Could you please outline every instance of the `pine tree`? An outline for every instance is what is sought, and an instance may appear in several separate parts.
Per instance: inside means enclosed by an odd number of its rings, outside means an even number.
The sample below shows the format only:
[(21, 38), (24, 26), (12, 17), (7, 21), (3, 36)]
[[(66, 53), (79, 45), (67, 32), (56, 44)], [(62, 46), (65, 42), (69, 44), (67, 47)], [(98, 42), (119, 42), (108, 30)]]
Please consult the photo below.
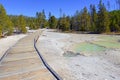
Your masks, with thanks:
[(45, 28), (46, 26), (46, 17), (45, 12), (46, 11), (42, 10), (42, 27)]
[(38, 28), (40, 28), (42, 24), (42, 13), (41, 12), (37, 12), (36, 15), (36, 24)]
[(51, 12), (49, 12), (49, 20), (51, 17)]
[(112, 32), (120, 32), (120, 11), (114, 11), (110, 12), (110, 28)]
[(97, 23), (97, 14), (95, 5), (90, 5), (90, 13), (91, 19), (90, 20), (91, 24), (91, 28), (89, 29), (93, 32), (94, 32), (98, 31), (96, 29), (97, 25), (96, 21)]
[(98, 18), (97, 22), (98, 20), (97, 25), (97, 32), (100, 33), (105, 33), (108, 32), (106, 33), (110, 32), (110, 30), (109, 23), (110, 25), (108, 13), (105, 6), (102, 2), (102, 0), (100, 0), (99, 5)]
[(82, 12), (80, 12), (77, 10), (74, 17), (73, 18), (73, 25), (72, 23), (74, 30), (80, 30), (81, 28), (81, 19), (82, 21), (81, 16)]
[(36, 24), (36, 19), (35, 18), (31, 18), (29, 25), (30, 29), (37, 29)]
[(0, 3), (0, 34), (5, 33), (10, 34), (8, 35), (12, 34), (13, 30), (12, 22), (10, 20), (6, 13), (6, 11), (2, 5)]
[(13, 24), (11, 20), (10, 20), (8, 16), (7, 17), (6, 23), (8, 27), (7, 32), (8, 30), (8, 35), (11, 35), (13, 31)]
[(18, 18), (18, 24), (19, 28), (22, 33), (26, 33), (27, 32), (25, 19), (24, 18), (21, 14)]
[(0, 4), (0, 25), (2, 29), (2, 32), (6, 31), (6, 21), (5, 23), (6, 19), (6, 12), (3, 6)]
[(44, 10), (41, 12), (37, 12), (36, 15), (36, 21), (38, 28), (41, 27), (41, 28), (45, 28), (46, 26), (45, 27), (46, 23), (46, 19), (45, 12)]
[(51, 16), (49, 20), (48, 19), (49, 25), (49, 26), (51, 29), (55, 29), (57, 25), (57, 18), (56, 20), (55, 16)]
[(64, 13), (63, 17), (60, 18), (58, 22), (58, 23), (57, 27), (58, 25), (60, 30), (61, 28), (62, 31), (66, 31), (70, 30), (70, 20), (68, 20), (68, 19), (65, 15)]
[(89, 15), (86, 7), (84, 7), (81, 17), (81, 29), (79, 30), (84, 31), (89, 31), (90, 29), (90, 15)]

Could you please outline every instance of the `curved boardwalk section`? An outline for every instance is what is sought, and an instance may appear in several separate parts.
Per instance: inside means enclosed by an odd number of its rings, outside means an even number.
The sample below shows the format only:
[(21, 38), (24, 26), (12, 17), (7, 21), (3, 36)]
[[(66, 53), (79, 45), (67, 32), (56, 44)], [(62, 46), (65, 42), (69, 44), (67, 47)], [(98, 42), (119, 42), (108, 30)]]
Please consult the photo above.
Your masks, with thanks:
[(38, 31), (34, 33), (23, 38), (24, 39), (19, 40), (19, 42), (9, 50), (7, 54), (2, 60), (0, 63), (0, 80), (55, 80), (54, 76), (48, 71), (41, 61), (35, 49), (34, 48), (34, 38), (40, 34), (40, 31)]

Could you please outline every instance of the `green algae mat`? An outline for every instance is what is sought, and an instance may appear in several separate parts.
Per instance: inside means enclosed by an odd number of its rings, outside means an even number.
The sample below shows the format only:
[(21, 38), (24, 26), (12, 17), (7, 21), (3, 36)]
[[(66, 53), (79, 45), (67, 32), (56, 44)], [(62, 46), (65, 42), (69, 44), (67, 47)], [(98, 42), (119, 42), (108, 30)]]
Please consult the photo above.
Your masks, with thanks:
[(96, 52), (105, 51), (107, 49), (112, 49), (110, 48), (115, 49), (120, 49), (120, 41), (119, 43), (120, 38), (115, 36), (101, 36), (97, 38), (102, 39), (100, 41), (86, 42), (81, 43), (77, 44), (75, 44), (74, 49), (76, 52)]
[(102, 41), (113, 42), (117, 42), (120, 38), (120, 37), (112, 36), (101, 36), (97, 38), (102, 39)]
[(93, 44), (89, 43), (80, 43), (76, 45), (75, 44), (74, 50), (77, 52), (93, 52), (104, 51), (105, 49), (105, 48), (98, 45)]
[(109, 49), (110, 48), (117, 49), (115, 48), (120, 49), (120, 43), (116, 42), (112, 42), (102, 41), (96, 41), (98, 42), (93, 42), (94, 44), (102, 46)]
[(108, 48), (109, 49), (110, 48), (117, 49), (115, 48), (120, 49), (120, 41), (119, 43), (120, 37), (112, 36), (102, 36), (98, 38), (102, 39), (102, 41), (97, 41), (92, 43)]

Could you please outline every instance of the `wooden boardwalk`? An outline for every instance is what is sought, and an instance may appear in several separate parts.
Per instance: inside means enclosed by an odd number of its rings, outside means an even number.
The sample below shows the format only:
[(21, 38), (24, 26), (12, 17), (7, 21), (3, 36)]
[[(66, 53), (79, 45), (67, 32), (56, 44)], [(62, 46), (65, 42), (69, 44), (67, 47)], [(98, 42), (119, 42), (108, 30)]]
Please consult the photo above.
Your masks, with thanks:
[(34, 38), (40, 34), (40, 31), (38, 31), (34, 33), (29, 35), (18, 41), (18, 43), (11, 48), (8, 52), (6, 56), (4, 57), (0, 63), (0, 80), (55, 80), (54, 76), (53, 76), (43, 64), (40, 59), (34, 47)]

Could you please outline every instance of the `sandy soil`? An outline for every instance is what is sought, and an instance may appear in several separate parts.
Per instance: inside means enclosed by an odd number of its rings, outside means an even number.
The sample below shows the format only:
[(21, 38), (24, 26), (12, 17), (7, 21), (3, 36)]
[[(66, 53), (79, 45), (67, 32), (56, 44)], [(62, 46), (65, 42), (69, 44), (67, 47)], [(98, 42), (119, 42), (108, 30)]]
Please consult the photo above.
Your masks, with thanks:
[[(69, 33), (65, 34), (66, 33), (60, 33), (54, 32), (51, 30), (45, 30), (40, 37), (38, 42), (37, 46), (39, 49), (39, 50), (46, 60), (51, 67), (65, 80), (120, 80), (120, 49), (107, 49), (106, 51), (100, 52), (95, 52), (97, 53), (89, 56), (83, 55), (78, 55), (70, 57), (67, 57), (63, 55), (66, 51), (72, 51), (72, 49), (73, 45), (78, 43), (83, 42), (99, 41), (101, 36), (109, 36), (107, 35), (88, 34), (73, 34)], [(119, 38), (120, 38), (120, 36), (116, 36)]]
[(6, 51), (7, 50), (12, 46), (20, 39), (26, 36), (27, 35), (21, 34), (18, 35), (8, 36), (5, 38), (0, 39), (0, 59), (2, 56)]

